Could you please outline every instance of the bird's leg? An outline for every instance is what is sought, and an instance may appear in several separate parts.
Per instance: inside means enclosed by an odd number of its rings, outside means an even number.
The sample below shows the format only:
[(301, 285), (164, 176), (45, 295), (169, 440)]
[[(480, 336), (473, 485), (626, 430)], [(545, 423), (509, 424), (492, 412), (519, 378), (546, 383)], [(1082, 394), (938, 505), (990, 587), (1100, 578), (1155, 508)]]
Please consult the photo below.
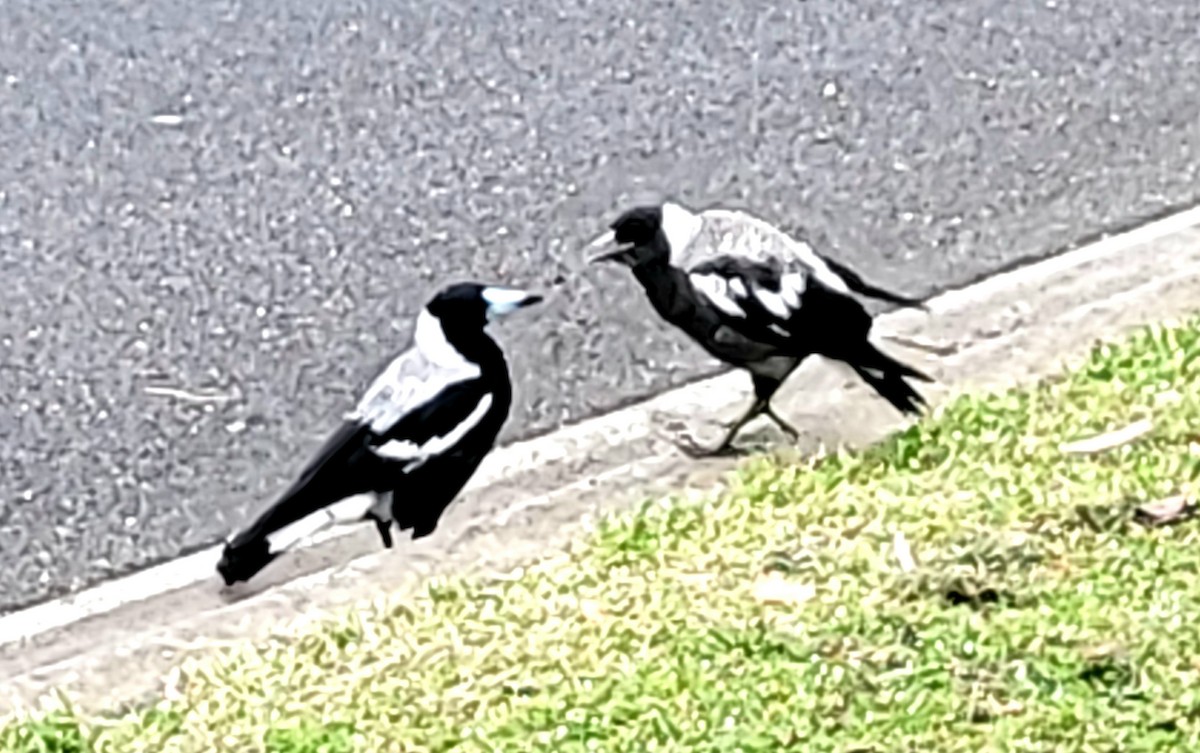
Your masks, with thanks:
[(761, 412), (773, 422), (787, 435), (794, 441), (799, 440), (800, 432), (787, 421), (777, 414), (769, 402), (782, 384), (782, 380), (755, 373), (752, 377), (756, 397), (762, 402)]
[(707, 450), (694, 446), (681, 448), (688, 454), (696, 458), (733, 454), (732, 444), (737, 435), (746, 424), (760, 415), (766, 415), (794, 440), (799, 438), (800, 432), (775, 413), (769, 402), (781, 385), (783, 380), (761, 374), (752, 374), (755, 396), (755, 400), (748, 410), (737, 419), (724, 426), (727, 432), (721, 443), (711, 450)]
[(393, 519), (392, 507), (394, 492), (388, 491), (378, 494), (374, 503), (364, 516), (373, 521), (381, 538), (384, 547), (390, 550), (393, 546), (393, 540), (390, 530)]
[(721, 444), (717, 447), (717, 451), (725, 451), (732, 443), (737, 434), (745, 425), (758, 416), (765, 410), (769, 410), (767, 401), (760, 398), (755, 400), (749, 409), (740, 418), (729, 424), (727, 433)]
[(390, 550), (393, 546), (393, 539), (390, 530), (390, 521), (384, 520), (374, 516), (370, 515), (374, 523), (381, 538), (384, 547)]
[(755, 401), (746, 412), (739, 417), (731, 421), (718, 423), (728, 431), (725, 444), (731, 442), (733, 437), (744, 425), (758, 416), (765, 410), (769, 410), (768, 402), (778, 388), (779, 383), (756, 374), (751, 374), (755, 395)]
[(793, 441), (799, 440), (800, 432), (792, 425), (777, 414), (768, 402), (763, 409), (763, 413), (769, 418), (786, 434), (790, 436)]
[(684, 452), (694, 458), (714, 457), (723, 455), (734, 454), (732, 443), (737, 434), (746, 423), (761, 414), (767, 402), (757, 398), (749, 409), (739, 418), (731, 423), (728, 427), (728, 431), (721, 443), (712, 449), (704, 449), (694, 445), (688, 446), (679, 445)]

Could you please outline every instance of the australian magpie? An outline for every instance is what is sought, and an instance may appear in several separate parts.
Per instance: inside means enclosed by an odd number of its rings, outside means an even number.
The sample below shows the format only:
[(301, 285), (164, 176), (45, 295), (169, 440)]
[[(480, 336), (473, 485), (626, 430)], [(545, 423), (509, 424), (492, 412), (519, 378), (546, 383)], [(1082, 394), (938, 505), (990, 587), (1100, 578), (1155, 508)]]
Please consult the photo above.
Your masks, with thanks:
[(248, 579), (301, 539), (331, 525), (373, 520), (385, 547), (392, 548), (391, 525), (400, 530), (412, 529), (414, 540), (434, 532), (440, 517), (491, 449), (509, 413), (512, 391), (506, 360), (500, 348), (484, 329), (489, 321), (540, 301), (542, 297), (522, 290), (462, 282), (443, 288), (418, 315), (411, 347), (394, 359), (369, 387), (357, 405), (280, 498), (251, 525), (228, 541), (217, 567), (227, 586)]
[(918, 413), (925, 401), (905, 379), (932, 381), (928, 376), (880, 352), (868, 339), (873, 319), (851, 292), (909, 306), (921, 306), (920, 302), (873, 286), (848, 268), (816, 253), (808, 243), (794, 239), (761, 219), (740, 211), (714, 208), (696, 213), (670, 200), (659, 205), (639, 206), (624, 212), (588, 248), (603, 248), (589, 257), (590, 262), (615, 262), (629, 267), (661, 317), (684, 332), (716, 358), (751, 372), (756, 399), (747, 412), (731, 424), (723, 442), (712, 450), (691, 449), (694, 455), (726, 454), (739, 430), (753, 418), (764, 414), (795, 440), (800, 433), (775, 413), (769, 401), (788, 376), (812, 353), (845, 363), (902, 413)]

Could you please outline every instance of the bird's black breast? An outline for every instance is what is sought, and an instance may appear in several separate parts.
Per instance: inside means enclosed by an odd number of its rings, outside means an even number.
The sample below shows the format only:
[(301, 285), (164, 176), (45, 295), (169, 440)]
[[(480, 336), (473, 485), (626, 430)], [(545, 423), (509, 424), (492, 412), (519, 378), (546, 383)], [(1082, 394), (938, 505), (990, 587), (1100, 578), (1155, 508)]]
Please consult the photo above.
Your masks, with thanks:
[(493, 449), (499, 432), (507, 418), (511, 404), (511, 388), (506, 378), (502, 380), (478, 378), (447, 387), (437, 400), (407, 415), (388, 432), (374, 441), (381, 446), (392, 440), (408, 441), (420, 447), (440, 441), (469, 419), (481, 402), (490, 397), (491, 402), (484, 414), (452, 443), (425, 457), (418, 464), (408, 460), (383, 460), (376, 482), (377, 491), (393, 491), (393, 515), (401, 529), (412, 528), (418, 536), (432, 531), (442, 513), (471, 477), (487, 454)]
[[(713, 357), (734, 366), (745, 367), (776, 356), (788, 347), (788, 337), (767, 329), (765, 324), (752, 327), (748, 333), (745, 320), (722, 311), (692, 284), (689, 273), (675, 267), (663, 265), (657, 268), (642, 270), (637, 276), (656, 312), (666, 321), (681, 330)], [(721, 261), (719, 268), (700, 270), (704, 273), (736, 278), (739, 268)], [(763, 285), (778, 291), (779, 285), (777, 275), (772, 281), (769, 270), (762, 270)], [(754, 315), (753, 302), (743, 302), (742, 306)], [(759, 271), (752, 267), (752, 277), (757, 283)]]

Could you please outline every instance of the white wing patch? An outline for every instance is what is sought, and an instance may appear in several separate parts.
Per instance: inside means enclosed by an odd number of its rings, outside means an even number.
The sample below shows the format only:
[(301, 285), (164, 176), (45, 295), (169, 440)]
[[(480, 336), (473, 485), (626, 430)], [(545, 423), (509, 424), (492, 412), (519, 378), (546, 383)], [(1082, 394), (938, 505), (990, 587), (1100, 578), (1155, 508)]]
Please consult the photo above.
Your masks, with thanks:
[(745, 318), (746, 314), (729, 295), (730, 282), (718, 274), (694, 274), (689, 274), (689, 279), (693, 286), (715, 306), (728, 315)]
[(369, 493), (352, 496), (315, 511), (304, 517), (267, 535), (268, 550), (272, 553), (280, 553), (291, 549), (305, 541), (314, 541), (317, 534), (331, 527), (356, 523), (362, 521), (367, 512), (377, 509), (378, 499), (375, 495)]
[(689, 279), (695, 288), (715, 306), (727, 314), (744, 318), (746, 314), (739, 302), (752, 296), (772, 315), (782, 320), (789, 320), (801, 306), (801, 297), (806, 286), (805, 276), (800, 273), (790, 273), (783, 276), (779, 293), (771, 291), (737, 277), (728, 278), (716, 273), (690, 273)]
[(849, 294), (849, 288), (843, 279), (830, 268), (822, 258), (815, 253), (810, 244), (803, 241), (797, 241), (793, 239), (798, 253), (813, 270), (814, 276), (823, 284), (833, 290)]
[(792, 309), (799, 309), (801, 305), (801, 297), (807, 288), (805, 275), (793, 272), (785, 275), (781, 278), (781, 294), (786, 305)]
[(369, 387), (348, 419), (365, 422), (375, 434), (384, 434), (406, 414), (432, 399), (450, 385), (479, 377), (481, 373), (479, 366), (467, 360), (448, 342), (436, 318), (425, 310), (418, 317), (414, 340), (415, 348), (402, 354), (391, 362), (385, 370)]
[(754, 292), (755, 297), (766, 309), (777, 317), (785, 320), (789, 318), (790, 314), (788, 307), (785, 303), (782, 295), (761, 288), (755, 287)]
[(493, 400), (491, 393), (486, 393), (468, 416), (444, 435), (435, 435), (420, 446), (410, 440), (394, 439), (374, 449), (375, 454), (386, 459), (400, 461), (409, 461), (402, 470), (407, 473), (423, 465), (428, 459), (448, 450), (458, 443), (474, 428), (481, 422), (492, 404)]

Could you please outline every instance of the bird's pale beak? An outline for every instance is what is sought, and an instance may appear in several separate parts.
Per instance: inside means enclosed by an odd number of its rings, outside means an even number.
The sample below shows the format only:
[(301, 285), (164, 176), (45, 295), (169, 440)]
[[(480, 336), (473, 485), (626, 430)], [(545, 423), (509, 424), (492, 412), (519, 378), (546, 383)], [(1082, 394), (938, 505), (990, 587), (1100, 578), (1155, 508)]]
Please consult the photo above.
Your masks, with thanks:
[(544, 299), (542, 295), (523, 290), (493, 286), (485, 288), (481, 294), (487, 305), (488, 318), (492, 320), (502, 317), (515, 311), (539, 303)]
[(616, 245), (615, 233), (610, 230), (588, 244), (586, 250), (591, 252), (586, 259), (588, 264), (610, 261), (614, 261), (629, 249)]

